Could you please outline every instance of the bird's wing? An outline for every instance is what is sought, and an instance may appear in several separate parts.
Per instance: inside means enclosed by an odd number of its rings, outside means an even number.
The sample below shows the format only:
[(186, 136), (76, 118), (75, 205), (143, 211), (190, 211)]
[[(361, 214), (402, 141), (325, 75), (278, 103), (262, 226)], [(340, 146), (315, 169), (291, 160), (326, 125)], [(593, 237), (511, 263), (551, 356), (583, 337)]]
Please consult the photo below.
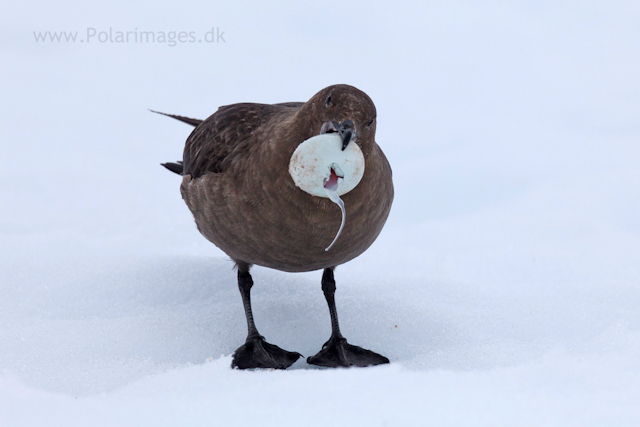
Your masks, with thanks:
[(221, 107), (194, 130), (186, 141), (183, 157), (184, 166), (183, 175), (190, 175), (194, 179), (207, 173), (221, 173), (228, 168), (234, 159), (245, 154), (253, 140), (252, 135), (269, 117), (285, 109), (298, 108), (304, 103), (291, 102), (279, 104), (272, 104), (241, 103)]
[(285, 102), (287, 103), (283, 103), (273, 104), (276, 106), (289, 107), (300, 108), (300, 107), (305, 104), (302, 102)]
[(183, 157), (184, 167), (184, 175), (190, 174), (194, 179), (209, 172), (222, 173), (228, 166), (223, 164), (229, 155), (246, 144), (255, 130), (261, 125), (267, 105), (245, 103), (220, 107), (217, 112), (208, 118), (193, 131), (186, 141)]

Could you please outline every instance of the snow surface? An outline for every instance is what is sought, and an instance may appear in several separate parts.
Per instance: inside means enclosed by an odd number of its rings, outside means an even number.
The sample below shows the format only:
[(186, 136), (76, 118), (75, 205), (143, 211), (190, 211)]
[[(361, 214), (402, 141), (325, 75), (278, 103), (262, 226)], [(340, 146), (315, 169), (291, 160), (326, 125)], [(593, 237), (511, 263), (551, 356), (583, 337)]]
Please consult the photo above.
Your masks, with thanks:
[[(2, 165), (0, 172), (0, 426), (55, 425), (271, 425), (640, 426), (640, 61), (640, 7), (637, 2), (539, 2), (530, 6), (506, 2), (426, 4), (319, 3), (313, 7), (292, 2), (253, 4), (107, 2), (14, 2), (4, 5), (0, 23)], [(221, 105), (244, 101), (279, 102), (306, 100), (324, 86), (347, 82), (368, 92), (378, 107), (378, 141), (392, 163), (397, 197), (386, 228), (369, 252), (336, 270), (338, 308), (345, 337), (389, 357), (392, 365), (363, 369), (320, 370), (300, 361), (286, 371), (241, 372), (229, 369), (231, 352), (245, 340), (245, 325), (231, 261), (199, 235), (178, 191), (179, 179), (157, 164), (178, 160), (190, 127), (146, 111), (150, 108), (204, 119)], [(308, 356), (316, 353), (330, 334), (329, 316), (320, 287), (320, 273), (290, 274), (255, 267), (253, 299), (257, 326), (269, 341)], [(213, 26), (225, 32), (225, 43), (168, 45), (35, 43), (31, 32), (96, 29), (206, 32)]]

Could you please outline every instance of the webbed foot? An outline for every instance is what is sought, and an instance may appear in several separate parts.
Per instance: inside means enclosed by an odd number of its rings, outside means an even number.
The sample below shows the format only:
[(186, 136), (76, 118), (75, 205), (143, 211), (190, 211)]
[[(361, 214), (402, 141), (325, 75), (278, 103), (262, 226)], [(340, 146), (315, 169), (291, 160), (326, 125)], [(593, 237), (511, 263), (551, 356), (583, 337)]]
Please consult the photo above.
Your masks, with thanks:
[(286, 369), (299, 359), (302, 355), (296, 352), (287, 351), (275, 345), (266, 342), (262, 336), (248, 337), (246, 342), (233, 353), (232, 368), (241, 369), (267, 368), (278, 369)]
[(331, 339), (324, 344), (322, 350), (315, 355), (306, 359), (309, 364), (327, 367), (347, 367), (352, 366), (363, 367), (390, 363), (388, 358), (369, 350), (356, 346), (347, 343), (346, 339), (341, 337), (337, 339)]

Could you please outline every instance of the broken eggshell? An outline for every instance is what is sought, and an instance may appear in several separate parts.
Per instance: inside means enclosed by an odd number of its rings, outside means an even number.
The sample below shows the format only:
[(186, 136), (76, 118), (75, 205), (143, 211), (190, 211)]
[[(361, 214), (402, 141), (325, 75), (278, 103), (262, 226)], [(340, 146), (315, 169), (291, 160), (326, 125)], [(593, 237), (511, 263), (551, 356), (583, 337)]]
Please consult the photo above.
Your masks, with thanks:
[(332, 167), (338, 178), (338, 183), (336, 191), (337, 195), (344, 195), (356, 187), (362, 178), (365, 166), (364, 156), (358, 145), (353, 141), (342, 151), (342, 138), (336, 133), (326, 133), (309, 138), (300, 144), (293, 153), (289, 166), (289, 172), (296, 186), (313, 196), (329, 198), (326, 190), (325, 183), (330, 180)]
[(339, 206), (342, 216), (341, 225), (331, 244), (324, 251), (328, 251), (338, 239), (345, 225), (346, 213), (345, 206), (340, 196), (347, 193), (357, 186), (364, 173), (364, 157), (358, 145), (354, 142), (349, 143), (346, 148), (342, 150), (342, 138), (337, 134), (329, 133), (315, 136), (304, 141), (295, 150), (290, 160), (289, 171), (296, 185), (304, 191), (315, 196), (328, 198)]

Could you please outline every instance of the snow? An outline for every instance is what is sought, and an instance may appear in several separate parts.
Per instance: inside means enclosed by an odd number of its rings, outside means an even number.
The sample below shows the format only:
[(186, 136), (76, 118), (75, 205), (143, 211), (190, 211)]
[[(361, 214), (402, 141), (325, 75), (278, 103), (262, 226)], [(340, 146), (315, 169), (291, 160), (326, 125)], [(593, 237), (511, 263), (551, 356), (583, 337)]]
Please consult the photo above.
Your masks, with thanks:
[[(152, 9), (144, 2), (84, 3), (67, 0), (61, 3), (17, 2), (6, 5), (0, 18), (2, 72), (0, 201), (0, 425), (277, 425), (631, 426), (640, 424), (640, 167), (640, 56), (640, 7), (634, 2), (571, 4), (545, 2), (530, 6), (497, 2), (481, 5), (462, 3), (394, 6), (346, 3), (305, 6), (284, 2), (274, 5), (160, 4)], [(347, 82), (369, 93), (378, 108), (377, 139), (393, 166), (396, 197), (388, 224), (369, 252), (336, 270), (337, 302), (343, 332), (349, 341), (389, 356), (392, 365), (361, 369), (318, 369), (301, 360), (286, 371), (231, 371), (229, 354), (244, 341), (246, 327), (231, 261), (198, 234), (178, 191), (179, 179), (158, 164), (178, 160), (190, 127), (148, 112), (147, 108), (204, 119), (220, 105), (243, 101), (278, 102), (304, 100), (325, 86)], [(255, 267), (252, 297), (258, 329), (270, 342), (308, 356), (316, 353), (330, 334), (330, 321), (320, 286), (321, 272), (290, 274)], [(207, 32), (212, 26), (225, 32), (225, 43), (179, 45), (35, 43), (31, 32), (97, 29)], [(337, 61), (339, 66), (312, 67), (320, 61)], [(350, 18), (340, 26), (334, 12)]]

